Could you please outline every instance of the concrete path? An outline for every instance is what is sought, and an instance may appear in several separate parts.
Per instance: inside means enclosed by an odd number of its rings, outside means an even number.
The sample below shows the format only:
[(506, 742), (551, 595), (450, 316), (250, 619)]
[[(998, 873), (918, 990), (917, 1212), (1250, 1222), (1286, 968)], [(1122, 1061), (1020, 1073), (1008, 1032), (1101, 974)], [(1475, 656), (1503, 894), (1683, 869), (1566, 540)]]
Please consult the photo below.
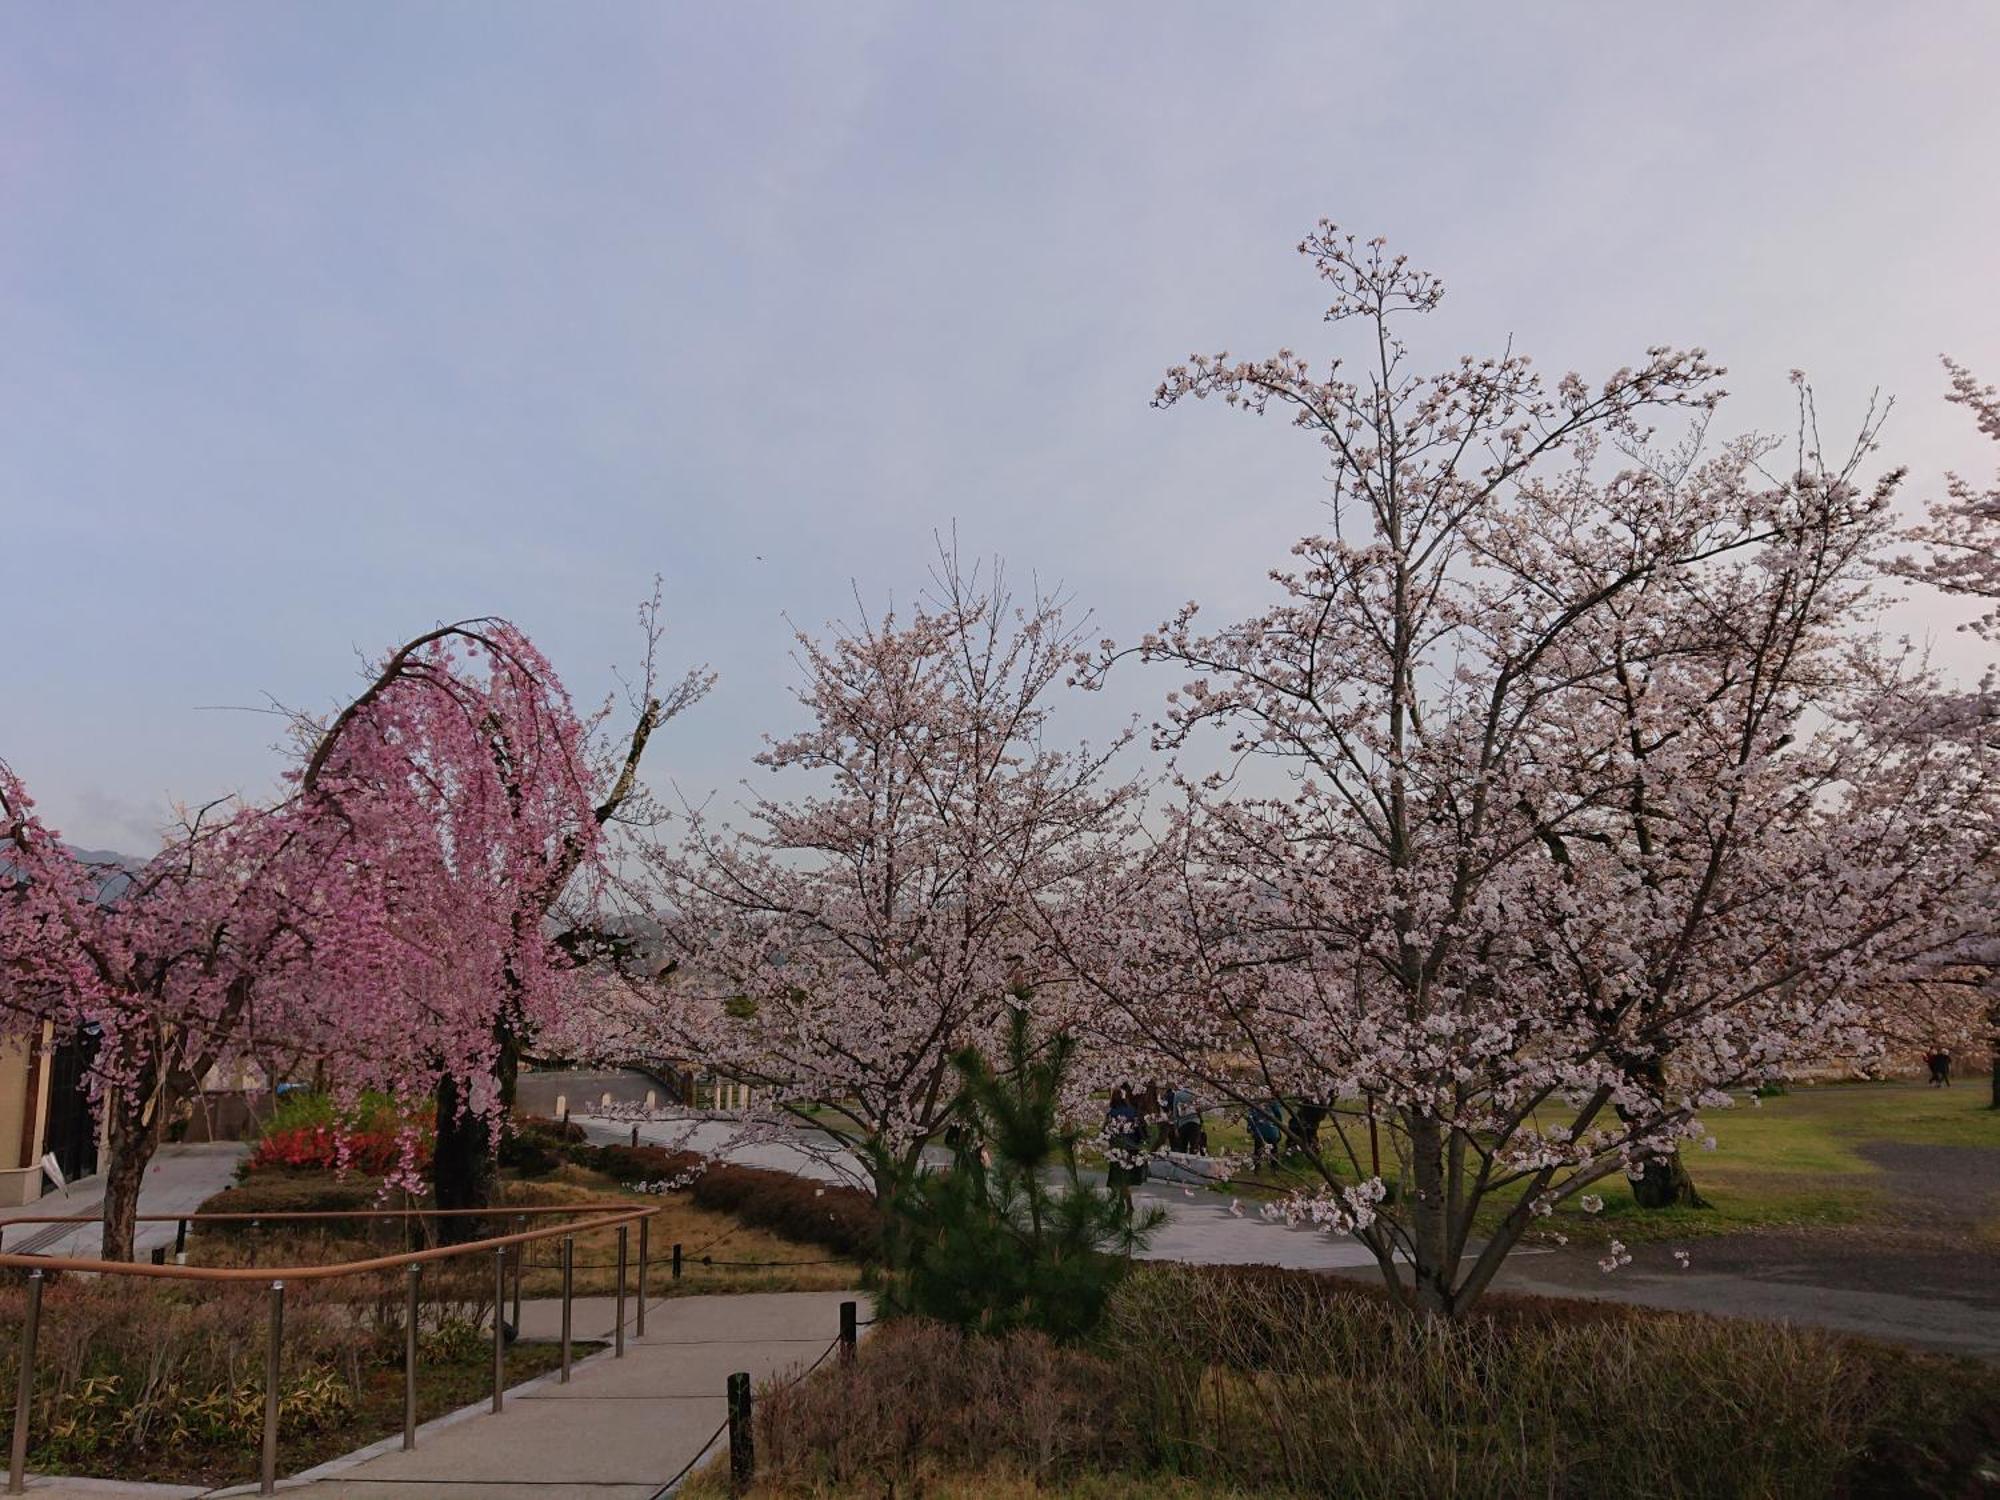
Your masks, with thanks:
[[(233, 1183), (236, 1164), (250, 1149), (242, 1142), (222, 1142), (163, 1146), (145, 1172), (138, 1211), (141, 1215), (192, 1213), (205, 1200)], [(35, 1225), (10, 1228), (0, 1219), (0, 1246), (9, 1252), (92, 1258), (100, 1254), (101, 1234), (97, 1223), (75, 1226)], [(69, 1184), (67, 1193), (56, 1191), (13, 1213), (96, 1216), (101, 1211), (105, 1181), (100, 1173)], [(141, 1224), (136, 1228), (135, 1245), (142, 1256), (156, 1245), (171, 1245), (175, 1236), (175, 1224)]]
[(745, 1124), (728, 1118), (675, 1118), (638, 1121), (585, 1114), (572, 1109), (570, 1121), (583, 1129), (590, 1140), (598, 1144), (627, 1144), (637, 1123), (640, 1142), (679, 1151), (688, 1151), (742, 1165), (786, 1172), (818, 1181), (865, 1187), (870, 1178), (858, 1158), (829, 1142), (820, 1145), (805, 1131), (792, 1132), (795, 1139), (772, 1138), (768, 1128), (745, 1141)]
[(1545, 1254), (1531, 1261), (1512, 1256), (1494, 1284), (1498, 1290), (1612, 1301), (1671, 1310), (1771, 1321), (1862, 1336), (1939, 1352), (2000, 1361), (2000, 1284), (1987, 1255), (1940, 1255), (1915, 1246), (1887, 1248), (1876, 1254), (1856, 1253), (1837, 1240), (1812, 1244), (1777, 1233), (1685, 1241), (1690, 1263), (1684, 1270), (1671, 1258), (1672, 1245), (1655, 1244), (1633, 1247), (1634, 1263), (1607, 1275), (1597, 1266), (1594, 1251)]
[[(859, 1293), (831, 1292), (672, 1298), (650, 1306), (645, 1339), (629, 1334), (622, 1361), (605, 1352), (577, 1365), (567, 1386), (548, 1376), (509, 1398), (499, 1418), (482, 1410), (420, 1429), (417, 1450), (405, 1454), (397, 1437), (381, 1453), (312, 1470), (293, 1491), (312, 1500), (409, 1500), (413, 1497), (512, 1497), (516, 1500), (647, 1500), (701, 1450), (725, 1419), (727, 1375), (744, 1370), (760, 1381), (817, 1359), (838, 1334), (840, 1302), (858, 1299), (865, 1320), (869, 1305)], [(574, 1333), (580, 1339), (609, 1338), (614, 1318), (612, 1298), (582, 1298), (574, 1304)], [(551, 1299), (523, 1306), (524, 1335), (553, 1338), (559, 1330), (559, 1303)]]
[[(1141, 1258), (1203, 1264), (1264, 1264), (1294, 1268), (1327, 1269), (1375, 1265), (1372, 1255), (1355, 1241), (1308, 1228), (1293, 1228), (1260, 1216), (1261, 1199), (1236, 1199), (1203, 1186), (1153, 1180), (1135, 1190), (1135, 1201), (1164, 1209), (1169, 1217)], [(637, 1122), (640, 1142), (699, 1152), (739, 1164), (781, 1171), (818, 1181), (855, 1183), (867, 1181), (858, 1160), (804, 1144), (794, 1145), (780, 1138), (738, 1142), (739, 1126), (728, 1120), (669, 1119)], [(573, 1112), (570, 1117), (594, 1142), (629, 1143), (635, 1122)], [(1102, 1173), (1085, 1172), (1086, 1176), (1102, 1182)]]
[(1294, 1227), (1262, 1217), (1260, 1199), (1237, 1200), (1222, 1193), (1197, 1189), (1189, 1194), (1174, 1186), (1148, 1184), (1134, 1190), (1135, 1206), (1163, 1208), (1169, 1217), (1138, 1258), (1150, 1260), (1216, 1265), (1266, 1265), (1305, 1269), (1374, 1268), (1374, 1256), (1355, 1240), (1307, 1227)]

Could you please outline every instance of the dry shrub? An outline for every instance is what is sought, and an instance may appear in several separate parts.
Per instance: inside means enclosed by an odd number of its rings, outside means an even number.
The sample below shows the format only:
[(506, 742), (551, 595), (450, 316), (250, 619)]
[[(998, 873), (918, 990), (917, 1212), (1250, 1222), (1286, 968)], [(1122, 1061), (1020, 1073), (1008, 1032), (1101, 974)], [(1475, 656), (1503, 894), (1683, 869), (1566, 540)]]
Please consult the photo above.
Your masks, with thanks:
[(818, 1245), (841, 1255), (863, 1258), (873, 1255), (880, 1239), (880, 1216), (873, 1196), (855, 1188), (820, 1183), (783, 1172), (713, 1163), (687, 1189), (698, 1206), (732, 1214), (746, 1223), (798, 1242)]
[(776, 1493), (930, 1485), (939, 1476), (992, 1472), (1057, 1483), (1088, 1472), (1126, 1474), (1135, 1493), (1172, 1474), (1255, 1494), (1359, 1497), (1673, 1497), (1970, 1496), (1993, 1493), (2000, 1468), (2000, 1373), (1966, 1362), (1911, 1355), (1836, 1336), (1769, 1325), (1556, 1301), (1496, 1298), (1489, 1311), (1453, 1322), (1412, 1317), (1370, 1290), (1312, 1273), (1146, 1266), (1121, 1285), (1095, 1347), (1062, 1350), (1031, 1334), (984, 1341), (918, 1321), (884, 1324), (850, 1370), (821, 1371), (795, 1388), (772, 1387), (760, 1398), (760, 1454)]
[(1118, 1399), (1107, 1364), (1093, 1355), (1063, 1348), (1038, 1333), (1020, 1332), (994, 1339), (969, 1337), (942, 1325), (905, 1321), (885, 1325), (861, 1344), (853, 1364), (795, 1384), (771, 1383), (758, 1396), (759, 1478), (788, 1485), (903, 1482), (933, 1470), (964, 1471), (998, 1465), (1044, 1480), (1088, 1468), (1114, 1467), (1125, 1456), (1116, 1425)]
[(650, 1145), (607, 1145), (577, 1153), (580, 1160), (620, 1182), (632, 1185), (687, 1182), (683, 1189), (698, 1207), (729, 1214), (749, 1225), (799, 1243), (817, 1245), (844, 1256), (864, 1258), (873, 1254), (880, 1240), (880, 1218), (873, 1196), (863, 1190), (820, 1182), (783, 1171), (708, 1161), (696, 1154)]
[(1252, 1281), (1166, 1268), (1146, 1271), (1115, 1303), (1109, 1337), (1157, 1463), (1298, 1492), (1365, 1496), (1828, 1495), (1866, 1445), (1865, 1365), (1843, 1341), (1814, 1333), (1696, 1318), (1473, 1317), (1452, 1321), (1411, 1317), (1378, 1298), (1330, 1293), (1321, 1278), (1269, 1276)]
[[(258, 1285), (201, 1285), (190, 1290), (163, 1283), (58, 1277), (45, 1288), (37, 1349), (32, 1453), (37, 1463), (61, 1467), (77, 1461), (125, 1455), (135, 1464), (189, 1442), (253, 1441), (261, 1428), (268, 1293)], [(344, 1418), (381, 1346), (379, 1334), (347, 1304), (302, 1283), (287, 1288), (281, 1390), (281, 1432), (295, 1437)], [(13, 1391), (26, 1290), (17, 1278), (0, 1287), (0, 1384)]]
[[(388, 1247), (402, 1249), (409, 1233), (403, 1221), (369, 1218), (369, 1210), (407, 1205), (408, 1194), (389, 1192), (380, 1178), (330, 1172), (272, 1172), (266, 1172), (212, 1195), (199, 1206), (199, 1214), (355, 1213), (355, 1217), (259, 1224), (251, 1220), (197, 1222), (190, 1226), (194, 1239), (215, 1248), (228, 1241), (253, 1241), (272, 1246), (280, 1235), (366, 1246), (378, 1254)], [(269, 1254), (260, 1257), (271, 1263), (282, 1263)]]

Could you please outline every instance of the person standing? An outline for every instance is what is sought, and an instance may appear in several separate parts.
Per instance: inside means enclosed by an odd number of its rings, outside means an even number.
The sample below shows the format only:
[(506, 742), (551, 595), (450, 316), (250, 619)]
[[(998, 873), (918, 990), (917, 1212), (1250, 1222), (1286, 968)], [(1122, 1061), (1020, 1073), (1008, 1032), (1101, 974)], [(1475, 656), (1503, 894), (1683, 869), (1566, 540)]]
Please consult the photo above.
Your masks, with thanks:
[(1156, 1081), (1148, 1081), (1143, 1091), (1135, 1101), (1140, 1110), (1144, 1129), (1143, 1139), (1155, 1149), (1164, 1150), (1169, 1146), (1168, 1114), (1166, 1093)]
[(1146, 1178), (1143, 1156), (1145, 1145), (1144, 1122), (1139, 1104), (1129, 1084), (1120, 1084), (1113, 1091), (1104, 1122), (1107, 1164), (1107, 1184), (1119, 1198), (1125, 1212), (1129, 1215), (1133, 1208), (1132, 1187)]
[(1253, 1148), (1253, 1171), (1261, 1170), (1266, 1162), (1276, 1162), (1283, 1129), (1283, 1107), (1277, 1100), (1272, 1099), (1253, 1104), (1249, 1107), (1247, 1121)]
[(1175, 1086), (1168, 1098), (1168, 1115), (1173, 1149), (1183, 1154), (1195, 1154), (1200, 1131), (1201, 1115), (1192, 1091), (1184, 1082)]

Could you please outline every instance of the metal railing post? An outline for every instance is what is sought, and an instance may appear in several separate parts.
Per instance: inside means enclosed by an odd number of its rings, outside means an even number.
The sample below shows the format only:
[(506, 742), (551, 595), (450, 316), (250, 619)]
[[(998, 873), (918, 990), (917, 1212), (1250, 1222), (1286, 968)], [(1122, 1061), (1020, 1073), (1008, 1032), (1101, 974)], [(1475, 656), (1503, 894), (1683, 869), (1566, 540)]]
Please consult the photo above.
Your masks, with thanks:
[(620, 1225), (617, 1232), (617, 1239), (614, 1350), (614, 1358), (623, 1358), (625, 1337), (624, 1331), (627, 1275), (628, 1269), (628, 1226)]
[(855, 1357), (857, 1334), (857, 1302), (844, 1300), (839, 1306), (839, 1319), (840, 1360), (844, 1364), (851, 1363)]
[[(522, 1325), (522, 1284), (526, 1247), (524, 1242), (516, 1245), (513, 1251), (513, 1325), (518, 1335)], [(527, 1225), (526, 1215), (515, 1215), (516, 1232), (525, 1232)]]
[(503, 1307), (506, 1269), (506, 1247), (502, 1246), (495, 1249), (495, 1265), (493, 1329), (493, 1374), (492, 1411), (497, 1414), (502, 1410), (505, 1379), (505, 1355)]
[(282, 1343), (284, 1283), (278, 1279), (270, 1284), (268, 1296), (269, 1318), (265, 1376), (265, 1397), (259, 1495), (275, 1495), (280, 1406), (280, 1363)]
[(672, 1248), (672, 1279), (677, 1282), (681, 1279), (683, 1268), (683, 1246), (677, 1241)]
[(405, 1373), (403, 1450), (415, 1449), (417, 1420), (417, 1378), (419, 1334), (421, 1264), (407, 1266), (406, 1281), (406, 1302)]
[(188, 1231), (188, 1221), (184, 1218), (177, 1220), (176, 1235), (174, 1245), (174, 1255), (177, 1263), (185, 1263)]
[(730, 1466), (732, 1493), (740, 1493), (748, 1488), (754, 1477), (754, 1444), (752, 1414), (751, 1378), (747, 1372), (738, 1372), (728, 1376), (727, 1387)]
[(566, 1383), (570, 1380), (571, 1362), (573, 1279), (573, 1257), (574, 1235), (565, 1235), (562, 1243), (561, 1260), (561, 1332), (560, 1383)]
[(647, 1284), (649, 1257), (650, 1219), (650, 1215), (640, 1218), (637, 1281), (637, 1300), (635, 1324), (636, 1335), (643, 1338), (646, 1332)]
[(10, 1457), (8, 1495), (18, 1495), (25, 1492), (25, 1464), (32, 1409), (35, 1352), (38, 1335), (44, 1274), (41, 1270), (31, 1270), (28, 1276), (27, 1303), (20, 1344), (16, 1405)]

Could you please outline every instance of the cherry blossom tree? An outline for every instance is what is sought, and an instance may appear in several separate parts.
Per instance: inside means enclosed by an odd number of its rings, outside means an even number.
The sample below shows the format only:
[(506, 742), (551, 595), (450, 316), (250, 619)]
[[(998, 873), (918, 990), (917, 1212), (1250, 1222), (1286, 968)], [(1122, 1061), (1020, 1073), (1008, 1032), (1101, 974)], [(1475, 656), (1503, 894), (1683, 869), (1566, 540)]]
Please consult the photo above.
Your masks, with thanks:
[(271, 1014), (264, 983), (297, 967), (307, 948), (287, 902), (271, 899), (293, 850), (285, 822), (263, 810), (219, 804), (193, 813), (163, 851), (138, 872), (87, 866), (39, 818), (19, 776), (0, 761), (0, 830), (6, 849), (0, 868), (0, 1025), (40, 1046), (45, 1026), (60, 1038), (88, 1031), (97, 1039), (89, 1082), (105, 1126), (106, 1154), (102, 1254), (109, 1259), (131, 1259), (142, 1176), (176, 1117), (198, 1094), (211, 1067), (250, 1053), (281, 1019)]
[(1982, 966), (1956, 965), (1885, 983), (1871, 993), (1872, 1011), (1871, 1032), (1880, 1048), (1870, 1063), (1912, 1066), (1941, 1051), (1958, 1063), (1971, 1053), (1987, 1051), (1993, 1040), (1989, 975)]
[[(1474, 1303), (1535, 1220), (1620, 1170), (1642, 1183), (1728, 1089), (1825, 1050), (1859, 1019), (1844, 995), (1901, 931), (1946, 900), (1991, 835), (1988, 787), (1977, 754), (1960, 743), (1875, 734), (1859, 711), (1880, 674), (1845, 672), (1834, 623), (1855, 601), (1857, 559), (1877, 535), (1892, 480), (1860, 488), (1849, 465), (1760, 481), (1757, 443), (1604, 473), (1604, 442), (1645, 455), (1648, 413), (1679, 407), (1701, 422), (1714, 407), (1716, 371), (1700, 353), (1658, 349), (1594, 387), (1569, 374), (1549, 391), (1514, 352), (1413, 375), (1402, 324), (1439, 304), (1437, 280), (1324, 224), (1300, 247), (1336, 295), (1327, 320), (1361, 325), (1364, 368), (1317, 374), (1291, 351), (1250, 363), (1202, 357), (1169, 373), (1157, 404), (1214, 396), (1256, 412), (1286, 408), (1328, 451), (1333, 531), (1301, 540), (1269, 610), (1205, 634), (1190, 604), (1135, 653), (1187, 673), (1154, 740), (1175, 750), (1208, 725), (1225, 729), (1234, 770), (1182, 783), (1186, 803), (1121, 886), (1098, 885), (1068, 956), (1101, 999), (1106, 1037), (1245, 1105), (1274, 1096), (1327, 1111), (1331, 1135), (1309, 1153), (1324, 1182), (1285, 1211), (1358, 1237), (1411, 1306), (1448, 1315)], [(1811, 714), (1848, 714), (1801, 746)], [(1656, 1183), (1662, 1199), (1682, 1191), (1671, 1168)]]
[[(490, 1179), (491, 1128), (506, 1104), (521, 1043), (569, 1001), (578, 956), (589, 951), (606, 824), (646, 815), (636, 770), (652, 733), (707, 690), (699, 671), (662, 690), (655, 678), (658, 595), (642, 613), (648, 648), (629, 735), (600, 734), (610, 710), (580, 722), (552, 668), (517, 626), (487, 618), (438, 627), (388, 654), (360, 695), (327, 720), (296, 716), (298, 757), (287, 794), (268, 808), (218, 804), (193, 816), (157, 859), (115, 888), (79, 863), (37, 819), (17, 776), (0, 765), (0, 815), (10, 847), (0, 886), (0, 1004), (17, 1027), (99, 1035), (91, 1086), (108, 1131), (105, 1254), (129, 1258), (139, 1184), (168, 1124), (215, 1064), (276, 1047), (327, 1061), (340, 1090), (438, 1096), (438, 1195), (444, 1206), (477, 1206)], [(407, 1151), (402, 1175), (415, 1186), (414, 1157)]]
[[(1947, 593), (1987, 601), (1990, 608), (1967, 627), (1990, 641), (2000, 637), (2000, 479), (1983, 491), (1955, 473), (1947, 476), (1945, 497), (1931, 505), (1928, 523), (1912, 529), (1909, 537), (1923, 549), (1919, 555), (1899, 558), (1892, 570), (1906, 577), (1918, 578)], [(1983, 384), (1966, 368), (1947, 358), (1944, 363), (1953, 389), (1947, 399), (1970, 410), (1982, 434), (2000, 443), (2000, 391)]]
[[(1970, 1021), (1970, 1010), (1980, 1011), (1983, 1042), (1991, 1054), (1991, 1107), (2000, 1111), (2000, 981), (2000, 935), (1992, 924), (1994, 874), (1988, 871), (1985, 890), (1967, 905), (1957, 925), (1946, 924), (1934, 937), (1926, 962), (1912, 972), (1913, 988), (1885, 990), (1880, 1019), (1884, 1038), (1900, 1044), (1917, 1032), (1952, 1031), (1944, 1016)], [(1888, 571), (1957, 596), (1987, 601), (1988, 609), (1965, 628), (1990, 641), (2000, 638), (2000, 481), (1982, 490), (1957, 474), (1949, 474), (1944, 497), (1931, 505), (1927, 522), (1907, 535), (1921, 550), (1895, 558)], [(1944, 362), (1952, 387), (1947, 399), (1970, 410), (1981, 433), (2000, 443), (2000, 392), (1982, 383), (1966, 368), (1947, 358)], [(1991, 664), (1976, 693), (1963, 696), (1956, 708), (1990, 732), (1996, 714)]]
[(941, 548), (932, 588), (910, 613), (836, 627), (826, 639), (797, 635), (806, 727), (769, 745), (757, 762), (793, 785), (789, 796), (753, 796), (735, 829), (697, 809), (679, 846), (656, 848), (649, 867), (679, 965), (656, 993), (659, 1045), (758, 1086), (775, 1117), (804, 1123), (864, 1167), (885, 1198), (947, 1124), (953, 1100), (950, 1059), (966, 1047), (993, 1048), (1011, 1006), (1028, 999), (1047, 1016), (1060, 1005), (1035, 907), (1073, 899), (1116, 851), (1136, 791), (1108, 774), (1123, 737), (1102, 748), (1052, 745), (1052, 704), (1084, 639), (1061, 598), (1036, 593), (1017, 604), (998, 565), (985, 574)]
[(555, 670), (518, 628), (503, 620), (466, 620), (425, 633), (383, 658), (363, 692), (328, 722), (300, 719), (300, 742), (310, 747), (298, 779), (300, 812), (350, 831), (364, 854), (323, 885), (320, 922), (355, 961), (327, 968), (320, 984), (337, 1042), (376, 1060), (366, 1071), (403, 1091), (435, 1089), (438, 1109), (433, 1176), (440, 1207), (478, 1207), (491, 1198), (493, 1130), (510, 1104), (522, 1051), (539, 1029), (575, 1001), (575, 969), (604, 939), (597, 915), (604, 882), (605, 829), (616, 821), (649, 822), (651, 802), (637, 775), (656, 729), (701, 698), (713, 679), (700, 668), (665, 686), (657, 679), (658, 591), (640, 613), (646, 641), (644, 674), (629, 696), (632, 719), (623, 734), (608, 734), (611, 705), (580, 721)]

